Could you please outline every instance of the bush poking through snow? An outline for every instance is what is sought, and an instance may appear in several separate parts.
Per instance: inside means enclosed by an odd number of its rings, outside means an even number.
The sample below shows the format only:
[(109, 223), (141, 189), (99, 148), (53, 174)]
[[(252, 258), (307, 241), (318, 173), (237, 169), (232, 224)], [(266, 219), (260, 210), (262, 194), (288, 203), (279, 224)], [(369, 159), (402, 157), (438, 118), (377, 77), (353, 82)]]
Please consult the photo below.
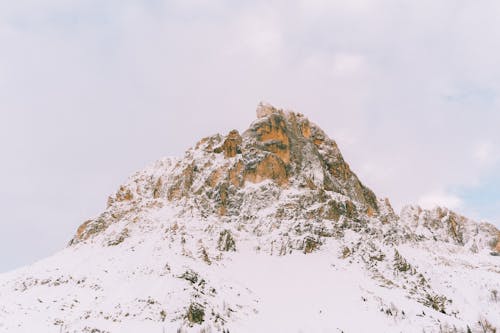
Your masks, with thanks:
[(197, 273), (191, 270), (187, 270), (180, 276), (178, 277), (184, 279), (192, 283), (193, 284), (197, 283), (199, 277)]
[(491, 295), (491, 300), (494, 302), (498, 302), (500, 300), (500, 296), (498, 290), (494, 289), (490, 291)]
[(162, 322), (164, 322), (166, 318), (167, 315), (165, 310), (161, 310), (160, 313), (160, 318)]
[(399, 252), (395, 249), (394, 252), (394, 269), (400, 272), (406, 272), (411, 270), (412, 272), (412, 266), (401, 256)]
[(437, 311), (442, 312), (440, 313), (446, 314), (445, 308), (447, 299), (445, 296), (436, 295), (426, 294), (424, 301), (423, 299), (423, 304), (428, 307), (430, 307)]
[(306, 254), (311, 253), (319, 248), (320, 243), (312, 238), (308, 237), (307, 236), (304, 242), (304, 251), (303, 249), (304, 254)]
[(497, 329), (485, 318), (483, 317), (478, 320), (478, 326), (480, 330), (479, 332), (486, 333), (497, 333)]
[(208, 253), (206, 249), (203, 244), (200, 244), (199, 251), (199, 255), (200, 257), (206, 264), (211, 265), (212, 263)]
[[(458, 328), (454, 326), (450, 326), (450, 325), (445, 323), (445, 324), (440, 325), (439, 329), (439, 333), (462, 333), (465, 331), (461, 330), (457, 329)], [(471, 329), (467, 327), (467, 329), (468, 329), (470, 330)], [(468, 330), (467, 333), (469, 332)]]
[(352, 252), (351, 251), (348, 247), (344, 246), (342, 250), (341, 258), (344, 259), (345, 259), (350, 256)]
[(218, 242), (218, 249), (222, 251), (236, 251), (235, 241), (230, 231), (226, 229), (226, 230), (222, 231), (220, 234)]
[(189, 322), (195, 324), (199, 324), (203, 323), (204, 319), (205, 313), (203, 306), (197, 303), (192, 303), (189, 307), (187, 314), (187, 318)]
[(129, 232), (128, 228), (124, 228), (120, 234), (114, 239), (109, 241), (108, 244), (108, 246), (115, 246), (121, 244), (125, 239), (129, 237)]

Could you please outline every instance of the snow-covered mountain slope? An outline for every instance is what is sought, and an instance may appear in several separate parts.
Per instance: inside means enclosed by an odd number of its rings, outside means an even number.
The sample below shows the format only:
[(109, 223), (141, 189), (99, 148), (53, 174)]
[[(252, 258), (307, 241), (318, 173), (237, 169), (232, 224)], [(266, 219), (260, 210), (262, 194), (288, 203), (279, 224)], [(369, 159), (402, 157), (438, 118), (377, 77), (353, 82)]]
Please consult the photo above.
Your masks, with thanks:
[(334, 332), (492, 332), (500, 327), (500, 255), (499, 231), (488, 223), (477, 223), (444, 208), (429, 211), (410, 206), (403, 209), (401, 216), (395, 214), (387, 199), (380, 199), (357, 178), (343, 158), (336, 144), (318, 127), (301, 115), (260, 104), (257, 111), (258, 119), (241, 135), (236, 131), (203, 139), (182, 158), (166, 158), (135, 174), (108, 200), (108, 207), (101, 215), (82, 224), (66, 249), (31, 266), (0, 276), (0, 332)]

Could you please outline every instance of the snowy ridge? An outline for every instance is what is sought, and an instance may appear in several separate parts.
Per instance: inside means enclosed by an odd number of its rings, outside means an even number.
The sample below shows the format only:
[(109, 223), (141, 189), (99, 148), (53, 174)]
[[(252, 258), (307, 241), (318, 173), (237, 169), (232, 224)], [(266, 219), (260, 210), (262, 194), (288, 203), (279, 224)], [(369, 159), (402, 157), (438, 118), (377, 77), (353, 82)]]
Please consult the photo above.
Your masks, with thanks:
[(477, 223), (444, 208), (426, 210), (413, 206), (405, 207), (398, 217), (387, 199), (380, 199), (362, 184), (343, 159), (337, 145), (317, 126), (301, 115), (262, 104), (257, 109), (258, 119), (241, 135), (236, 131), (203, 139), (181, 158), (165, 158), (131, 176), (108, 201), (108, 207), (101, 215), (82, 224), (66, 249), (31, 266), (0, 276), (0, 332), (341, 332), (468, 332), (481, 332), (500, 327), (500, 256), (499, 231), (491, 224)]

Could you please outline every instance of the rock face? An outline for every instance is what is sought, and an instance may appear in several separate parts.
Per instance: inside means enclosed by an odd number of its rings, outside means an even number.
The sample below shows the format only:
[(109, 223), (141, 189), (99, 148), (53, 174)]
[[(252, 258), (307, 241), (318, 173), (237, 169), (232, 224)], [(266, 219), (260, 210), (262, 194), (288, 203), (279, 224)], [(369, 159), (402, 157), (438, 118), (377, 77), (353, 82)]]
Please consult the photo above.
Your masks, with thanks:
[(488, 223), (478, 223), (456, 213), (444, 207), (437, 207), (428, 211), (417, 206), (407, 206), (402, 209), (401, 216), (401, 221), (405, 226), (409, 226), (413, 233), (420, 236), (433, 239), (441, 242), (452, 243), (468, 248), (475, 253), (481, 248), (489, 248), (494, 249), (497, 239), (495, 236), (498, 231), (494, 226)]
[(257, 110), (257, 118), (242, 134), (234, 130), (225, 135), (215, 135), (202, 139), (181, 158), (165, 158), (134, 174), (110, 197), (104, 213), (81, 224), (67, 248), (52, 257), (8, 275), (0, 275), (0, 331), (11, 332), (174, 332), (190, 333), (209, 332), (416, 332), (482, 332), (486, 326), (500, 327), (498, 294), (500, 239), (499, 231), (492, 224), (475, 222), (445, 208), (425, 210), (417, 206), (406, 206), (398, 217), (387, 199), (379, 200), (370, 189), (363, 185), (344, 160), (336, 144), (317, 126), (300, 114), (281, 110), (262, 103)]
[(227, 136), (224, 142), (222, 150), (223, 150), (225, 158), (229, 158), (234, 157), (238, 154), (241, 154), (241, 149), (242, 139), (238, 131), (236, 130), (232, 130)]
[[(109, 199), (108, 216), (95, 221), (107, 220), (106, 225), (112, 224), (115, 216), (122, 217), (127, 214), (121, 203), (141, 203), (158, 204), (167, 201), (197, 206), (191, 208), (201, 212), (202, 216), (227, 216), (236, 218), (251, 207), (246, 207), (249, 184), (263, 185), (262, 198), (256, 198), (255, 206), (268, 207), (276, 201), (277, 197), (292, 189), (299, 189), (302, 193), (289, 200), (286, 204), (274, 209), (273, 216), (282, 219), (305, 218), (313, 220), (319, 217), (337, 221), (344, 216), (357, 223), (367, 223), (366, 217), (378, 217), (387, 221), (396, 219), (388, 201), (380, 201), (370, 189), (363, 185), (344, 160), (336, 143), (317, 126), (300, 114), (281, 110), (268, 105), (260, 104), (257, 110), (257, 118), (241, 136), (237, 130), (230, 131), (226, 136), (216, 135), (202, 139), (178, 161), (162, 174), (151, 175), (143, 179), (136, 179), (130, 184), (121, 187), (117, 193)], [(102, 227), (102, 223), (90, 222), (81, 226), (72, 243), (86, 239)], [(306, 202), (319, 203), (312, 212), (303, 207)]]
[[(336, 143), (331, 139), (316, 125), (300, 114), (282, 110), (261, 102), (257, 109), (257, 119), (241, 134), (235, 129), (224, 136), (219, 134), (202, 139), (180, 159), (171, 159), (159, 161), (152, 167), (136, 174), (109, 199), (107, 210), (96, 219), (87, 221), (79, 227), (70, 244), (76, 244), (97, 235), (116, 223), (125, 219), (136, 220), (140, 211), (173, 204), (180, 207), (180, 215), (207, 218), (213, 217), (222, 221), (246, 221), (252, 225), (254, 235), (264, 235), (262, 248), (274, 249), (276, 242), (287, 249), (307, 250), (320, 248), (322, 236), (341, 235), (346, 225), (359, 230), (386, 223), (390, 228), (407, 228), (410, 233), (475, 249), (489, 247), (499, 252), (500, 246), (492, 243), (498, 230), (488, 223), (478, 224), (445, 208), (424, 210), (416, 206), (404, 207), (400, 217), (395, 214), (387, 198), (380, 201), (370, 189), (363, 185), (344, 160)], [(308, 221), (299, 228), (290, 221)], [(279, 229), (278, 233), (269, 237), (269, 228)]]
[[(380, 201), (370, 189), (363, 185), (344, 160), (336, 143), (331, 139), (316, 125), (300, 114), (282, 110), (261, 102), (257, 109), (257, 119), (241, 134), (235, 129), (224, 136), (219, 134), (202, 139), (180, 159), (163, 160), (133, 176), (128, 183), (120, 187), (116, 194), (108, 199), (108, 209), (97, 218), (86, 222), (80, 226), (70, 244), (76, 244), (94, 237), (120, 221), (127, 220), (138, 220), (137, 214), (142, 211), (166, 205), (179, 206), (179, 216), (214, 218), (224, 222), (246, 223), (246, 228), (252, 229), (252, 234), (257, 235), (262, 244), (258, 246), (273, 253), (278, 245), (280, 253), (295, 250), (308, 252), (321, 248), (322, 238), (342, 235), (346, 227), (380, 233), (376, 226), (382, 223), (399, 232), (407, 232), (415, 237), (429, 238), (466, 247), (474, 251), (486, 247), (499, 252), (497, 229), (488, 223), (479, 224), (444, 208), (424, 210), (416, 206), (408, 206), (403, 209), (400, 217), (395, 214), (387, 198)], [(299, 225), (293, 221), (303, 221)]]
[(256, 114), (258, 119), (263, 118), (270, 115), (271, 114), (277, 112), (277, 109), (273, 106), (269, 104), (261, 101), (257, 107)]

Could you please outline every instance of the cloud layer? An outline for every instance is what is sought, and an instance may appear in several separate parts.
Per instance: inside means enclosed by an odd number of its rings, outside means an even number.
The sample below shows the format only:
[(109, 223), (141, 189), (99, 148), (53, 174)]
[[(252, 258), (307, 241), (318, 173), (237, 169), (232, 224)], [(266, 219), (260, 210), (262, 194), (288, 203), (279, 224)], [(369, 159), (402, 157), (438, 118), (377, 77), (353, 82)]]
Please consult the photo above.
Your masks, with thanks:
[(14, 254), (0, 265), (0, 270), (23, 264), (61, 248), (79, 223), (102, 210), (106, 198), (128, 174), (163, 155), (178, 155), (202, 136), (235, 128), (242, 130), (253, 120), (255, 107), (261, 99), (305, 114), (337, 140), (352, 168), (378, 195), (390, 197), (397, 208), (408, 202), (448, 204), (475, 217), (500, 221), (497, 193), (488, 189), (499, 169), (499, 144), (500, 38), (499, 3), (494, 1), (327, 1), (317, 0), (266, 2), (190, 1), (99, 1), (21, 0), (0, 2), (0, 147), (2, 152), (0, 200), (4, 202), (0, 251)]

